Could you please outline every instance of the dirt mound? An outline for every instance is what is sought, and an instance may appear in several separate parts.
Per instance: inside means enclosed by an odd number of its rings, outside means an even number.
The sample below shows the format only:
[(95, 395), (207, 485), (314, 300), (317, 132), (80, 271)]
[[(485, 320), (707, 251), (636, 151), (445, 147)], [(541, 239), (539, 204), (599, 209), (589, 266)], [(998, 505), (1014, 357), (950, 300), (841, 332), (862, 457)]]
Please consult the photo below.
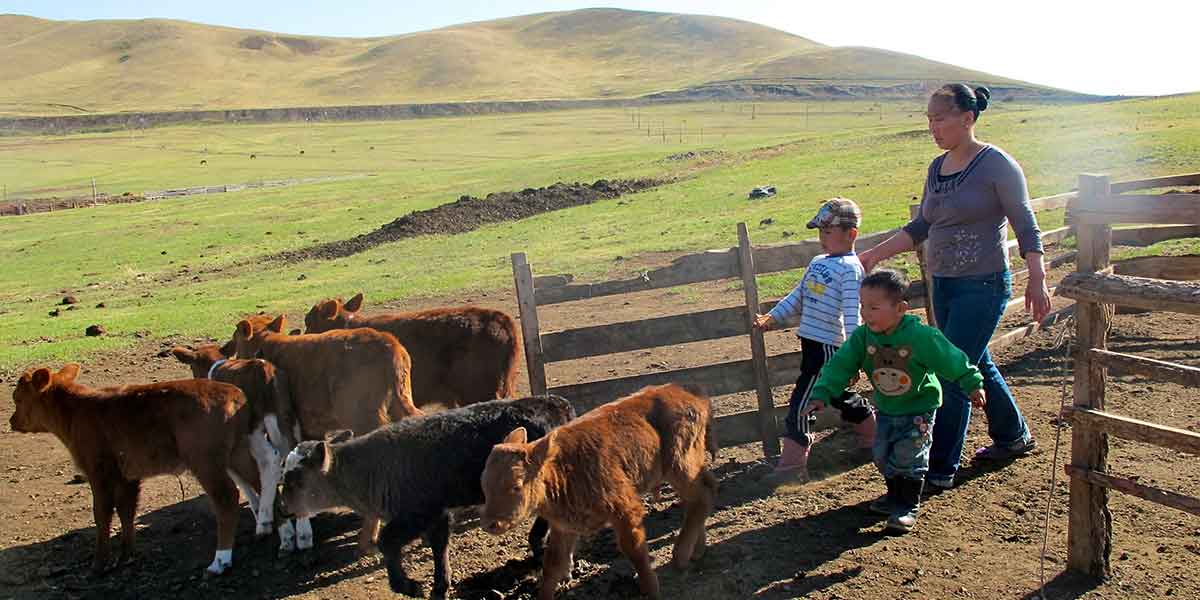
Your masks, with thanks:
[(329, 260), (355, 255), (381, 244), (422, 235), (453, 234), (468, 232), (487, 224), (518, 220), (546, 212), (588, 204), (655, 187), (669, 181), (657, 179), (611, 180), (601, 179), (591, 184), (559, 182), (547, 187), (491, 193), (483, 199), (465, 195), (454, 202), (426, 210), (412, 212), (369, 233), (355, 237), (277, 254), (271, 259), (293, 262), (315, 259)]

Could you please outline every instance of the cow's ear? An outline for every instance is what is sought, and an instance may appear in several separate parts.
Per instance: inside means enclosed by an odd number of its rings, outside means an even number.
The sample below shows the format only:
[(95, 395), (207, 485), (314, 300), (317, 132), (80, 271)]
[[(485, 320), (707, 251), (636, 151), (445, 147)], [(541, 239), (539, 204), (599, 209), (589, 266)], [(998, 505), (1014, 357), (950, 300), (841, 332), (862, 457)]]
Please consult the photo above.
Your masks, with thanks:
[(283, 313), (279, 315), (266, 327), (271, 331), (278, 333), (282, 333), (284, 331), (286, 323), (286, 317)]
[(189, 349), (177, 346), (171, 350), (171, 354), (180, 362), (186, 364), (191, 364), (195, 362), (196, 358), (196, 353)]
[[(253, 327), (249, 320), (242, 320), (237, 324), (236, 329), (237, 333), (246, 338), (250, 338), (253, 334)], [(230, 354), (226, 354), (227, 356)]]
[(327, 475), (331, 469), (332, 465), (332, 449), (329, 441), (322, 441), (313, 451), (314, 457), (318, 462), (320, 471), (322, 475)]
[(318, 312), (323, 318), (328, 320), (336, 317), (341, 300), (326, 300), (321, 302), (318, 307)]
[(508, 434), (501, 443), (509, 444), (518, 443), (520, 444), (527, 443), (527, 430), (523, 427), (519, 427)]
[(43, 393), (49, 388), (52, 377), (50, 370), (46, 368), (39, 368), (32, 373), (31, 380), (34, 390), (39, 393)]
[(331, 444), (343, 443), (349, 440), (353, 437), (353, 431), (346, 429), (327, 432), (324, 440)]
[(343, 310), (350, 312), (358, 312), (362, 308), (363, 294), (360, 292), (353, 297), (343, 305)]
[(293, 336), (300, 335), (302, 334), (302, 330), (298, 328), (289, 331), (289, 336)]
[(529, 462), (536, 470), (540, 469), (547, 459), (553, 452), (555, 446), (554, 431), (550, 431), (545, 437), (534, 444), (529, 456)]
[(81, 369), (81, 365), (75, 363), (71, 363), (64, 366), (59, 372), (56, 377), (60, 383), (67, 384), (73, 383), (77, 377)]

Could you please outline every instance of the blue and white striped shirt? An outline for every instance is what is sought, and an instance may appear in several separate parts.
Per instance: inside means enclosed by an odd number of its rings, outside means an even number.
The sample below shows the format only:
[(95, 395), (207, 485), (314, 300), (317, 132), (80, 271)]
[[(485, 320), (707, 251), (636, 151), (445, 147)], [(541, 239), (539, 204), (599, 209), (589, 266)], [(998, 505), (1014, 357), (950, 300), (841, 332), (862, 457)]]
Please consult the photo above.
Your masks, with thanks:
[(796, 331), (796, 336), (839, 347), (851, 334), (861, 321), (860, 316), (859, 288), (865, 272), (856, 254), (852, 252), (845, 254), (819, 255), (812, 260), (797, 287), (768, 313), (776, 323), (785, 323), (800, 315), (800, 323)]

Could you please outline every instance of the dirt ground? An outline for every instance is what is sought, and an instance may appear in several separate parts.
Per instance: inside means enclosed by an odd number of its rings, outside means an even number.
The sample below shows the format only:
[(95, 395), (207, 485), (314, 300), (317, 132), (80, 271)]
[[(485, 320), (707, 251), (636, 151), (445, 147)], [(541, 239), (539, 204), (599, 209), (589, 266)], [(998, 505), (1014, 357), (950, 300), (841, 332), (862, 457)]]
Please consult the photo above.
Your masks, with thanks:
[[(667, 565), (683, 512), (667, 492), (646, 519), (650, 543), (666, 599), (797, 598), (880, 600), (899, 598), (1039, 598), (1039, 559), (1063, 377), (1068, 366), (1064, 348), (1055, 346), (1062, 325), (1003, 350), (997, 357), (1038, 440), (1038, 453), (1010, 464), (965, 466), (956, 489), (928, 498), (916, 531), (905, 537), (883, 536), (881, 520), (865, 511), (884, 486), (874, 467), (853, 449), (854, 433), (836, 428), (825, 431), (813, 451), (814, 482), (777, 488), (763, 478), (770, 469), (757, 443), (722, 450), (714, 470), (721, 484), (716, 511), (708, 518), (709, 553), (684, 574)], [(188, 476), (154, 478), (145, 484), (138, 518), (137, 561), (96, 580), (87, 576), (95, 536), (88, 485), (71, 482), (75, 471), (63, 446), (49, 434), (14, 434), (8, 426), (14, 373), (0, 380), (0, 598), (270, 598), (357, 599), (392, 596), (377, 557), (355, 559), (354, 538), (361, 521), (350, 512), (330, 513), (314, 519), (317, 549), (305, 557), (275, 555), (276, 540), (253, 541), (253, 518), (243, 510), (232, 574), (206, 580), (201, 573), (212, 557), (214, 520), (197, 483)], [(1068, 493), (1061, 476), (1052, 500), (1046, 566), (1047, 598), (1200, 598), (1200, 522), (1194, 516), (1118, 494), (1111, 501), (1115, 531), (1112, 579), (1102, 583), (1064, 575)], [(452, 539), (455, 598), (533, 598), (538, 575), (519, 530), (499, 538), (486, 535), (464, 514)], [(741, 304), (741, 293), (727, 282), (543, 307), (539, 311), (543, 331)], [(553, 364), (547, 370), (551, 386), (749, 357), (744, 337)], [(1200, 366), (1200, 318), (1164, 314), (1118, 315), (1110, 346), (1117, 351)], [(1200, 431), (1200, 394), (1191, 389), (1120, 376), (1111, 378), (1107, 406), (1115, 413)], [(559, 597), (609, 599), (638, 597), (631, 565), (620, 555), (610, 532), (602, 532), (581, 541), (572, 583)], [(1200, 464), (1194, 456), (1113, 439), (1111, 472), (1191, 495), (1200, 495)], [(86, 359), (81, 383), (104, 385), (185, 378), (189, 371), (160, 351), (173, 344), (204, 340), (157, 340), (134, 351)], [(511, 292), (478, 292), (453, 299), (517, 312)], [(406, 560), (411, 573), (428, 584), (432, 576), (429, 550), (418, 541)], [(720, 414), (753, 407), (751, 394), (716, 398)], [(788, 331), (768, 334), (768, 351), (773, 354), (797, 349)], [(987, 444), (986, 423), (978, 411), (969, 432), (968, 449)], [(1069, 451), (1069, 430), (1065, 430), (1058, 472)], [(403, 305), (407, 309), (446, 303), (447, 298)], [(776, 402), (785, 404), (790, 387), (775, 389)]]

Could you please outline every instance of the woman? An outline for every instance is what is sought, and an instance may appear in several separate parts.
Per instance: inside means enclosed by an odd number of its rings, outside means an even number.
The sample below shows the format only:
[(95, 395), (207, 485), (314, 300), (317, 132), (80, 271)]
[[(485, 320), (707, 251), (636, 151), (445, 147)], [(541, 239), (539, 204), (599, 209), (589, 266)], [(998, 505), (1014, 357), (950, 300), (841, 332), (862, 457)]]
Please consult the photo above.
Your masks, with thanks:
[[(1006, 459), (1027, 454), (1035, 448), (1034, 441), (1010, 391), (986, 348), (1000, 320), (1013, 290), (1007, 250), (1007, 224), (1012, 225), (1030, 274), (1025, 292), (1025, 308), (1039, 322), (1049, 312), (1050, 302), (1045, 277), (1040, 231), (1029, 205), (1026, 181), (1018, 163), (1000, 149), (975, 139), (974, 129), (981, 112), (987, 109), (990, 93), (984, 86), (974, 90), (963, 84), (947, 84), (929, 98), (927, 114), (930, 131), (938, 147), (946, 151), (929, 166), (919, 215), (882, 244), (859, 254), (867, 272), (882, 260), (912, 249), (928, 239), (927, 262), (933, 276), (933, 300), (937, 325), (946, 337), (973, 360), (983, 374), (989, 434), (994, 444), (976, 451), (976, 459)], [(943, 380), (944, 402), (936, 417), (927, 483), (933, 488), (950, 489), (959, 466), (970, 417), (970, 401), (957, 385)]]

